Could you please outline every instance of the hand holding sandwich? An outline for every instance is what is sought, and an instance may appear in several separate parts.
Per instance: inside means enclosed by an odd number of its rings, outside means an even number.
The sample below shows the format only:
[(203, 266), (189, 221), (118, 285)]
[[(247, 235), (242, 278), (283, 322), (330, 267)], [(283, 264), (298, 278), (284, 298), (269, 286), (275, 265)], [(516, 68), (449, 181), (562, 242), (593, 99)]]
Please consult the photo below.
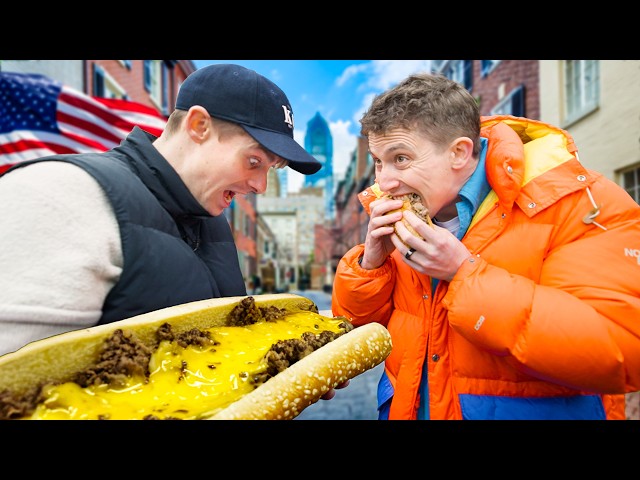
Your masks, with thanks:
[[(404, 203), (402, 199), (382, 197), (370, 203), (370, 219), (365, 244), (364, 252), (360, 265), (366, 269), (378, 268), (395, 249), (405, 256), (405, 261), (415, 270), (441, 280), (450, 281), (462, 263), (471, 256), (467, 248), (449, 231), (419, 217), (410, 208), (403, 208)], [(407, 223), (413, 229), (414, 233), (407, 228)]]
[(465, 245), (446, 229), (436, 225), (430, 226), (419, 218), (414, 212), (408, 210), (403, 212), (404, 219), (422, 238), (415, 237), (402, 220), (395, 223), (395, 235), (388, 236), (396, 249), (405, 256), (404, 261), (413, 268), (419, 272), (441, 280), (451, 281), (462, 263), (472, 255)]
[(366, 235), (364, 253), (360, 263), (361, 266), (366, 269), (374, 269), (380, 267), (396, 247), (390, 239), (390, 235), (394, 233), (394, 224), (402, 219), (402, 213), (399, 209), (402, 205), (402, 200), (398, 200), (385, 198), (380, 198), (370, 203), (370, 218)]

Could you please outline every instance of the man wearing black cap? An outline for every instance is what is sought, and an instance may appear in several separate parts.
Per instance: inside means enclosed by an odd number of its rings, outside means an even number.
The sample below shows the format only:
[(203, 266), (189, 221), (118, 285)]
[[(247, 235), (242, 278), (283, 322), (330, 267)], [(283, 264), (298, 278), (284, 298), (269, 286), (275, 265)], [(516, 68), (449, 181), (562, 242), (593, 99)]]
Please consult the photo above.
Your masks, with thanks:
[(269, 169), (287, 166), (306, 175), (316, 173), (322, 166), (293, 139), (293, 110), (285, 94), (277, 85), (253, 71), (237, 65), (211, 65), (195, 71), (182, 83), (174, 110), (161, 136), (157, 138), (136, 127), (119, 146), (105, 153), (51, 156), (19, 163), (0, 177), (0, 198), (11, 192), (15, 209), (4, 213), (0, 260), (0, 355), (15, 350), (32, 341), (68, 331), (114, 321), (177, 304), (209, 298), (247, 295), (230, 226), (222, 213), (237, 195), (265, 192)]

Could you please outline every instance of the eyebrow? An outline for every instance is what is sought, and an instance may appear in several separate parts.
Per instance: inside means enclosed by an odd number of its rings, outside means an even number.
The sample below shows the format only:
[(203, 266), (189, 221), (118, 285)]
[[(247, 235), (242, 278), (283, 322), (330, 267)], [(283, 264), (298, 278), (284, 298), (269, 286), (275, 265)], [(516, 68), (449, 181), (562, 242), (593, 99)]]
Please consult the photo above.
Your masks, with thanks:
[(276, 163), (279, 157), (274, 153), (269, 150), (257, 141), (254, 141), (250, 148), (255, 148), (256, 150), (260, 150), (264, 156), (266, 156), (270, 163)]
[(268, 160), (269, 166), (278, 169), (284, 168), (289, 165), (289, 161), (278, 155), (269, 150), (258, 142), (256, 142), (255, 148), (261, 150)]
[[(381, 155), (384, 156), (392, 153), (398, 150), (409, 150), (412, 148), (403, 142), (400, 142), (389, 146), (383, 150), (382, 149)], [(379, 156), (374, 155), (369, 149), (369, 153), (377, 158), (379, 158)]]
[(289, 160), (285, 159), (280, 157), (279, 161), (274, 164), (273, 167), (276, 169), (281, 169), (287, 167), (289, 164)]

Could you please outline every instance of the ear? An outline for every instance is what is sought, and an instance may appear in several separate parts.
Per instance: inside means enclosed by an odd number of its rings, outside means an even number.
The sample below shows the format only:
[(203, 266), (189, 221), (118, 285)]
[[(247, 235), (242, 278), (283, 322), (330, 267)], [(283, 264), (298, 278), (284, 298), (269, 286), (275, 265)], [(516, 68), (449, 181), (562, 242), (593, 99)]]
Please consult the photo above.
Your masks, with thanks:
[(210, 117), (207, 111), (202, 107), (197, 105), (190, 108), (184, 120), (184, 128), (188, 135), (197, 143), (203, 143), (211, 134), (211, 126)]
[(458, 170), (463, 168), (473, 160), (473, 141), (468, 137), (457, 137), (451, 144), (449, 150), (451, 158), (450, 161), (451, 168)]

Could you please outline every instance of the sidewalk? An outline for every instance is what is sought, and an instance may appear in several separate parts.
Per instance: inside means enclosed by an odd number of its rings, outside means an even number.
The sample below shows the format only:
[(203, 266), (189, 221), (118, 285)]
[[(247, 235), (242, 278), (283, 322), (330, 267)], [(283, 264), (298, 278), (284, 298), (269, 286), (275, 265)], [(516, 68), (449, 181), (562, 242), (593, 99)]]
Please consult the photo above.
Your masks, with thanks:
[(304, 420), (377, 420), (376, 390), (378, 381), (382, 373), (383, 363), (352, 379), (347, 387), (343, 389), (337, 389), (335, 397), (330, 400), (320, 400), (307, 408), (295, 419)]
[[(383, 364), (379, 365), (353, 378), (345, 389), (337, 389), (335, 397), (330, 400), (321, 400), (306, 408), (295, 420), (377, 420), (377, 401), (376, 394), (378, 380), (382, 374)], [(297, 291), (288, 292), (308, 298), (316, 303), (320, 311), (330, 310), (331, 302), (331, 295), (321, 291), (313, 290)], [(321, 312), (325, 315), (330, 313)]]

